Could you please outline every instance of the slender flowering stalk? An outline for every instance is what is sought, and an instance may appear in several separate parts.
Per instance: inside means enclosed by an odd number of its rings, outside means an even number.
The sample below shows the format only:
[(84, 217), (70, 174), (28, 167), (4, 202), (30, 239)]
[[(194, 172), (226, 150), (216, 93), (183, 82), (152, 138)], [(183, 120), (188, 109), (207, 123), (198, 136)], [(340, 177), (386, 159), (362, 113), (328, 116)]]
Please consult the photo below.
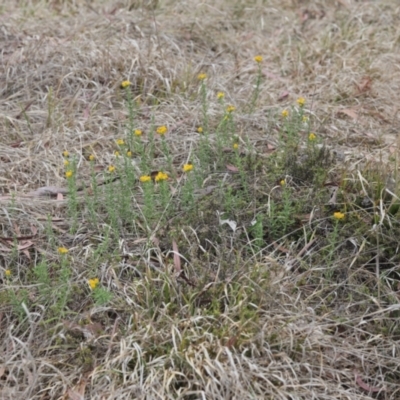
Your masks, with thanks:
[(253, 59), (257, 64), (258, 68), (257, 69), (257, 76), (254, 90), (251, 101), (249, 103), (249, 113), (253, 113), (257, 101), (260, 93), (260, 88), (262, 80), (262, 75), (261, 64), (264, 58), (260, 55), (256, 55)]

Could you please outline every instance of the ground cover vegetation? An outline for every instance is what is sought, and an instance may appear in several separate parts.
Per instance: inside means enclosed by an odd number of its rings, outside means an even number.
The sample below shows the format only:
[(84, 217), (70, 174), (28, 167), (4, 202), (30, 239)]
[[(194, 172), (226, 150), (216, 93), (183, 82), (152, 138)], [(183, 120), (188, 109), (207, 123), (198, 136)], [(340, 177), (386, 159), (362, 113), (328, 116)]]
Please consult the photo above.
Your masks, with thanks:
[(400, 399), (399, 339), (400, 291), (398, 139), (400, 94), (400, 9), (396, 1), (318, 1), (272, 0), (160, 1), (5, 0), (0, 7), (0, 207), (0, 398), (10, 399)]

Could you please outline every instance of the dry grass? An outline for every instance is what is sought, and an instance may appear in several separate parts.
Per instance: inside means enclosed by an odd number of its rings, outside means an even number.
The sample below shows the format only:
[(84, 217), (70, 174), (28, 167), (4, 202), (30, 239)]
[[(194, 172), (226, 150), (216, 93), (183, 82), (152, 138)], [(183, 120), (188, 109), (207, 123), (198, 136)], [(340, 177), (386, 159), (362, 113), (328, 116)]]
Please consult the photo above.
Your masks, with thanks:
[[(169, 144), (176, 167), (196, 158), (197, 127), (203, 123), (197, 73), (207, 73), (210, 128), (215, 128), (221, 111), (215, 93), (224, 91), (227, 102), (237, 107), (236, 124), (241, 146), (248, 140), (263, 161), (279, 146), (280, 111), (294, 103), (300, 95), (306, 98), (313, 131), (338, 155), (327, 176), (347, 180), (351, 188), (339, 198), (355, 216), (357, 210), (348, 206), (364, 189), (375, 202), (377, 219), (386, 219), (385, 205), (370, 193), (382, 182), (397, 194), (397, 134), (400, 128), (400, 9), (396, 0), (369, 1), (221, 0), (210, 1), (134, 0), (88, 2), (81, 0), (4, 1), (0, 7), (0, 264), (0, 399), (400, 399), (398, 258), (396, 221), (391, 220), (377, 243), (366, 212), (360, 218), (372, 231), (364, 235), (354, 216), (333, 260), (328, 257), (325, 237), (332, 227), (323, 211), (310, 208), (308, 212), (309, 224), (297, 225), (299, 243), (292, 238), (267, 241), (261, 251), (249, 250), (252, 235), (243, 228), (245, 240), (220, 224), (214, 212), (225, 199), (215, 194), (199, 198), (203, 218), (179, 216), (149, 233), (140, 223), (122, 227), (110, 243), (106, 237), (107, 223), (90, 224), (84, 211), (73, 234), (68, 213), (68, 194), (57, 199), (38, 196), (37, 189), (48, 185), (66, 189), (62, 152), (66, 149), (77, 157), (78, 187), (90, 185), (89, 153), (95, 155), (98, 175), (115, 161), (116, 139), (122, 138), (129, 116), (120, 82), (129, 78), (133, 97), (139, 104), (135, 124), (147, 134), (153, 125), (168, 125)], [(62, 257), (56, 252), (59, 245), (69, 249), (68, 301), (64, 309), (51, 309), (57, 290), (42, 295), (34, 270), (46, 259), (54, 281), (60, 279)], [(273, 186), (262, 160), (250, 177), (258, 200)], [(261, 91), (253, 113), (244, 112), (252, 92), (257, 69), (252, 57), (263, 54)], [(95, 305), (86, 281), (95, 275), (114, 298), (103, 306)], [(213, 160), (215, 167), (202, 185), (207, 188), (221, 178), (233, 186), (239, 183)], [(252, 219), (253, 204), (237, 204), (238, 223), (244, 225)], [(172, 256), (172, 240), (177, 240), (186, 272), (183, 276)], [(321, 241), (306, 245), (299, 239), (303, 232), (321, 232)], [(313, 193), (293, 180), (294, 187), (312, 202)], [(159, 149), (151, 169), (156, 170), (164, 160)], [(380, 276), (380, 254), (385, 253), (385, 275)], [(79, 210), (84, 210), (86, 198), (78, 191)], [(315, 227), (310, 215), (318, 213)], [(13, 301), (12, 292), (22, 296)]]

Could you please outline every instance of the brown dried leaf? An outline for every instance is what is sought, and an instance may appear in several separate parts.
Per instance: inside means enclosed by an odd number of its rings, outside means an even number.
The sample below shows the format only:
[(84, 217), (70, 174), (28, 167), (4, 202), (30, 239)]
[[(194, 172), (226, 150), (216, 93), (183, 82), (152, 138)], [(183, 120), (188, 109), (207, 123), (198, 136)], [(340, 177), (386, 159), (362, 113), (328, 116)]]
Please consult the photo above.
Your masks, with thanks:
[(83, 113), (83, 117), (86, 121), (89, 118), (90, 114), (90, 110), (89, 103), (85, 108)]
[(275, 80), (277, 80), (281, 81), (283, 79), (277, 75), (265, 69), (263, 69), (262, 72), (262, 74), (268, 78)]
[(358, 118), (358, 115), (355, 110), (356, 109), (349, 108), (345, 108), (347, 109), (342, 109), (337, 112), (339, 114), (344, 114), (350, 117), (355, 120), (359, 119)]
[(227, 170), (234, 173), (238, 173), (239, 171), (240, 170), (236, 167), (232, 165), (228, 164), (229, 165), (226, 165)]
[(36, 197), (56, 197), (60, 193), (64, 195), (68, 193), (68, 189), (52, 186), (46, 186), (44, 187), (38, 188), (38, 189), (34, 191), (29, 193), (29, 195)]
[(230, 348), (234, 346), (237, 340), (237, 337), (235, 336), (231, 337), (227, 342), (226, 347)]
[(371, 386), (364, 382), (361, 378), (357, 372), (355, 372), (356, 383), (364, 390), (371, 393), (376, 393), (384, 390), (385, 389), (380, 389), (376, 387)]
[(281, 93), (278, 98), (278, 101), (282, 101), (286, 99), (289, 95), (289, 92), (287, 91), (285, 91)]
[(372, 78), (368, 76), (364, 76), (366, 77), (363, 77), (360, 83), (361, 84), (356, 84), (358, 94), (362, 94), (367, 92), (371, 90), (372, 82)]
[(175, 240), (173, 240), (172, 246), (173, 244), (174, 260), (175, 271), (179, 274), (180, 274), (182, 270), (181, 267), (181, 261), (177, 244)]

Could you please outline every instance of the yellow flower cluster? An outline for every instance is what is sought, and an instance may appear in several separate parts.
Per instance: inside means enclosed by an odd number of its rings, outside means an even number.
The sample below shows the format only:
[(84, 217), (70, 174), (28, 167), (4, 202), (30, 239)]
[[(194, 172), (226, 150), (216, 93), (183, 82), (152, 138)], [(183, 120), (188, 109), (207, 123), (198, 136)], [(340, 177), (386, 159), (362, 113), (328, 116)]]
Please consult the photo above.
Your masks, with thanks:
[(315, 141), (316, 139), (316, 135), (314, 133), (310, 133), (308, 137), (308, 140), (311, 141)]
[(168, 175), (165, 173), (161, 171), (155, 176), (155, 181), (158, 182), (163, 181), (168, 179)]
[(233, 113), (231, 112), (235, 111), (236, 108), (232, 105), (228, 105), (226, 109), (227, 114), (228, 113)]
[(148, 175), (144, 175), (139, 178), (140, 182), (144, 183), (149, 182), (151, 181), (151, 177)]
[(234, 143), (233, 145), (233, 149), (236, 150), (239, 148), (239, 144), (238, 143)]
[(341, 220), (345, 218), (345, 214), (341, 212), (335, 212), (333, 215), (333, 217), (337, 220)]
[(115, 168), (116, 169), (114, 165), (110, 165), (108, 168), (108, 171), (111, 173), (115, 172)]
[(160, 136), (161, 134), (161, 136), (166, 134), (168, 130), (168, 128), (164, 125), (159, 127), (158, 127), (156, 131)]
[(117, 143), (118, 146), (123, 146), (124, 144), (124, 140), (122, 139), (117, 139), (116, 143)]
[(281, 114), (283, 118), (287, 118), (289, 115), (289, 111), (286, 109), (284, 109), (281, 113)]
[(136, 129), (135, 131), (134, 129), (134, 134), (137, 136), (141, 136), (142, 135), (142, 131), (138, 129)]
[(95, 160), (95, 156), (92, 154), (90, 154), (89, 157), (89, 161), (94, 161)]
[(65, 172), (65, 175), (67, 179), (71, 178), (73, 175), (73, 171), (71, 170), (69, 170)]
[(226, 95), (222, 92), (218, 92), (217, 94), (217, 98), (219, 99), (223, 99), (225, 96)]
[(121, 83), (121, 87), (124, 88), (129, 87), (131, 84), (132, 83), (128, 80), (126, 80)]
[(90, 289), (92, 290), (96, 289), (99, 284), (99, 279), (97, 278), (92, 278), (94, 279), (89, 279), (88, 282)]
[(198, 80), (202, 81), (206, 79), (207, 77), (208, 76), (204, 73), (200, 73), (200, 75), (199, 73), (197, 77), (198, 79)]
[(193, 170), (193, 164), (189, 163), (188, 164), (184, 164), (183, 169), (184, 172), (188, 172), (192, 170)]
[(11, 275), (11, 271), (12, 270), (9, 269), (5, 270), (5, 275), (6, 277), (10, 277)]
[(299, 106), (302, 107), (304, 106), (306, 101), (304, 97), (299, 97), (296, 101)]
[(260, 55), (258, 55), (254, 57), (254, 61), (258, 63), (261, 63), (263, 61), (263, 57)]
[(64, 247), (59, 247), (58, 249), (58, 253), (64, 255), (62, 254), (66, 254), (68, 253), (68, 249)]
[(198, 134), (199, 133), (203, 133), (203, 129), (200, 125), (197, 129)]
[(64, 153), (62, 153), (64, 157), (69, 157), (69, 153), (66, 149), (65, 151), (62, 152)]

